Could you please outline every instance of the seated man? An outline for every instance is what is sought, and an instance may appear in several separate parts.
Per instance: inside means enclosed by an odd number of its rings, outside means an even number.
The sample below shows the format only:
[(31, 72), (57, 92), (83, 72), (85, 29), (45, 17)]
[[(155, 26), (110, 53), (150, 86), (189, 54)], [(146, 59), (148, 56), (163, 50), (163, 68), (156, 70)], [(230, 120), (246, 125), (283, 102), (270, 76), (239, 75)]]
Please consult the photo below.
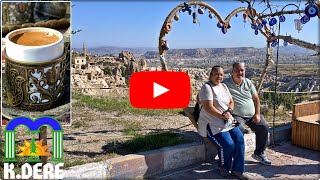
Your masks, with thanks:
[(271, 161), (268, 160), (264, 151), (267, 147), (268, 143), (268, 133), (269, 127), (266, 121), (260, 113), (260, 102), (259, 97), (253, 84), (249, 79), (245, 78), (245, 67), (244, 63), (234, 63), (233, 66), (232, 73), (231, 77), (225, 80), (224, 83), (227, 85), (232, 96), (235, 104), (233, 112), (234, 117), (240, 124), (240, 128), (244, 133), (244, 129), (243, 125), (245, 124), (249, 126), (251, 130), (255, 132), (256, 138), (256, 148), (252, 157), (261, 163), (265, 165), (271, 165)]

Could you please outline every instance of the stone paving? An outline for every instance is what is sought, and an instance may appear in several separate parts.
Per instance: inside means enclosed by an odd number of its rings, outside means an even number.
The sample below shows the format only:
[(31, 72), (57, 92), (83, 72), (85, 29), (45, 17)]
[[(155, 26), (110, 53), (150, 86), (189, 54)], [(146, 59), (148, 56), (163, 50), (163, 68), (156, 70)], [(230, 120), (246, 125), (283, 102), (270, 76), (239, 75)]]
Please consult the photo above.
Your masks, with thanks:
[[(246, 171), (248, 176), (252, 179), (311, 179), (320, 180), (320, 152), (304, 148), (298, 146), (292, 145), (290, 141), (285, 141), (275, 146), (270, 146), (266, 151), (268, 158), (273, 161), (271, 166), (267, 166), (257, 163), (251, 156), (253, 152), (252, 150), (248, 150), (245, 155), (246, 165)], [(169, 172), (164, 173), (151, 178), (160, 179), (224, 179), (219, 173), (217, 165), (217, 161), (210, 163), (203, 163), (189, 166)]]

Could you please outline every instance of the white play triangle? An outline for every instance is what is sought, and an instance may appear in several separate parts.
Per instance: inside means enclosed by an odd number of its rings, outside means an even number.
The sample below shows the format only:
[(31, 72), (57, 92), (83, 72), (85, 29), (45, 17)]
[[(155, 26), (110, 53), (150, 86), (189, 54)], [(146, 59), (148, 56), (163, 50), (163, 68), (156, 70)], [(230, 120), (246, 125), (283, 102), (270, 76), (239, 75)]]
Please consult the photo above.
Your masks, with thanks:
[(154, 82), (153, 83), (153, 98), (155, 98), (169, 91), (170, 90)]

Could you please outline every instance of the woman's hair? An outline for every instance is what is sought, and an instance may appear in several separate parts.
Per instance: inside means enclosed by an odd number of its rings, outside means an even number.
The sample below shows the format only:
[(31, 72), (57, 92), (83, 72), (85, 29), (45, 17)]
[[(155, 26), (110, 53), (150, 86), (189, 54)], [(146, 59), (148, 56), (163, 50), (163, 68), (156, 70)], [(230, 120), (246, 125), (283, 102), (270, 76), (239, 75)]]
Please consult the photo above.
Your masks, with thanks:
[(217, 71), (221, 68), (222, 69), (224, 68), (221, 66), (215, 65), (217, 66), (213, 66), (211, 70), (209, 80), (211, 76), (212, 76), (213, 72)]

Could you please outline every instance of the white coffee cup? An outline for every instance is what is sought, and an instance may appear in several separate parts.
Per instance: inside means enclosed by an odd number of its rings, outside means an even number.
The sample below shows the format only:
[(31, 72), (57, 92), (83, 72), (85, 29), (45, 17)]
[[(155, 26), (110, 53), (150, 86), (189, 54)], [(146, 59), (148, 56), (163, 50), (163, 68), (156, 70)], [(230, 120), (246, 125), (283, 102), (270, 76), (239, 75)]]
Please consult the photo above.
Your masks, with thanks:
[[(64, 39), (62, 33), (56, 30), (48, 28), (38, 27), (34, 27), (30, 28), (26, 28), (18, 29), (7, 34), (5, 38), (6, 44), (6, 53), (8, 57), (16, 61), (25, 62), (31, 62), (35, 63), (42, 62), (47, 62), (55, 59), (61, 56), (64, 52)], [(14, 43), (11, 39), (13, 37), (18, 35), (29, 31), (38, 32), (45, 32), (49, 34), (52, 33), (55, 35), (59, 38), (57, 41), (47, 45), (33, 46), (27, 46)]]

